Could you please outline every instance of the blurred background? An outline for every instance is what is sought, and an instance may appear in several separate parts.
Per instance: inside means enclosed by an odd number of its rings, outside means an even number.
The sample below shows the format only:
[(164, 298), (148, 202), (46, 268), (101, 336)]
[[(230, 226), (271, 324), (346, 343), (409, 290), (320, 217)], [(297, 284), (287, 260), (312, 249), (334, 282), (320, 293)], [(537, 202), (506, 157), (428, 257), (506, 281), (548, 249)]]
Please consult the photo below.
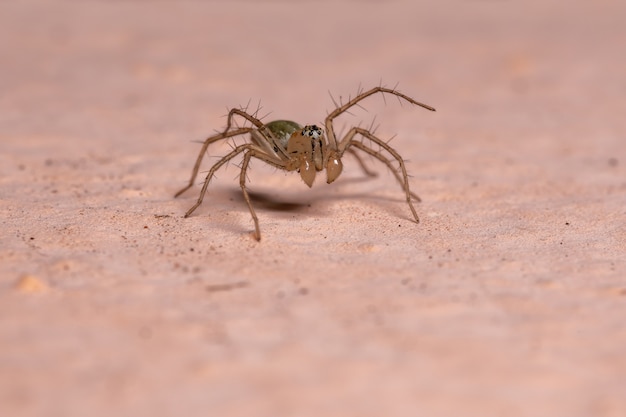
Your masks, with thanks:
[[(625, 416), (624, 305), (626, 174), (626, 58), (624, 54), (626, 5), (620, 1), (505, 0), (379, 1), (0, 1), (0, 253), (0, 416), (260, 415), (265, 416)], [(334, 103), (380, 83), (437, 108), (436, 114), (377, 95), (337, 121), (339, 129), (374, 122), (407, 161), (416, 192), (425, 200), (418, 208), (422, 223), (413, 225), (392, 175), (366, 181), (351, 161), (342, 181), (305, 190), (299, 179), (255, 164), (250, 184), (273, 200), (258, 211), (265, 240), (259, 245), (249, 237), (250, 218), (240, 196), (234, 165), (211, 185), (211, 198), (189, 219), (180, 218), (196, 198), (197, 188), (176, 200), (172, 194), (186, 183), (201, 140), (224, 126), (229, 107), (247, 106), (269, 120), (287, 118), (305, 124), (322, 122)]]
[[(567, 114), (584, 114), (586, 118), (603, 119), (606, 132), (624, 125), (608, 114), (610, 103), (624, 103), (623, 63), (619, 60), (622, 8), (619, 1), (601, 1), (592, 6), (583, 2), (449, 1), (432, 3), (400, 1), (250, 1), (160, 2), (156, 5), (140, 1), (61, 2), (2, 2), (2, 120), (4, 130), (38, 126), (45, 131), (78, 129), (81, 123), (89, 123), (96, 136), (121, 137), (151, 129), (180, 137), (205, 135), (206, 125), (220, 127), (225, 108), (260, 102), (269, 113), (298, 120), (321, 120), (332, 104), (328, 92), (344, 97), (354, 93), (359, 86), (396, 85), (402, 90), (445, 111), (446, 123), (462, 129), (494, 125), (492, 111), (504, 109), (508, 129), (549, 128), (568, 124), (575, 133), (577, 120)], [(96, 117), (117, 116), (117, 126), (97, 126)], [(441, 124), (440, 119), (424, 116), (420, 123), (426, 127)]]

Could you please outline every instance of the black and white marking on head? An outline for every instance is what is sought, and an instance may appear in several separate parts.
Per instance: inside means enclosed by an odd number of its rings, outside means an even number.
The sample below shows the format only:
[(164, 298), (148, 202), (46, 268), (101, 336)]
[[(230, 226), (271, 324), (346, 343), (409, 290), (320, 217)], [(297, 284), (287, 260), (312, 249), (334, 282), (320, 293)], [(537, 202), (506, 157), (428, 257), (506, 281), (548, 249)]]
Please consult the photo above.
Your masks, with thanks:
[(303, 128), (301, 134), (304, 136), (312, 137), (314, 139), (318, 139), (323, 133), (322, 129), (315, 125), (308, 125)]

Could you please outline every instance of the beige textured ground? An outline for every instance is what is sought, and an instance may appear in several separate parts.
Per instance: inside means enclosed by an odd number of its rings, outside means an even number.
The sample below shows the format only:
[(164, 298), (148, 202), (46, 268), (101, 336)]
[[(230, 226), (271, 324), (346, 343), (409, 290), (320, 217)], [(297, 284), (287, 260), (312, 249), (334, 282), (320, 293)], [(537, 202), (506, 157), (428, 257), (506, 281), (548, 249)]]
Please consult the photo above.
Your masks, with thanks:
[[(1, 2), (0, 7), (0, 416), (626, 416), (626, 64), (623, 2), (507, 1), (405, 1), (387, 2), (129, 2)], [(320, 180), (310, 191), (297, 177), (254, 163), (249, 178), (263, 233), (261, 244), (251, 238), (252, 222), (239, 191), (235, 164), (221, 172), (202, 207), (190, 219), (181, 218), (197, 196), (198, 187), (175, 200), (172, 196), (187, 180), (201, 139), (224, 125), (227, 107), (261, 103), (266, 119), (287, 118), (319, 124), (333, 105), (327, 91), (344, 98), (381, 81), (438, 108), (436, 114), (376, 96), (337, 123), (338, 128), (370, 123), (375, 114), (380, 133), (408, 160), (412, 188), (425, 200), (416, 207), (423, 222), (414, 225), (397, 184), (379, 163), (368, 160), (382, 175), (368, 180), (349, 157), (343, 177), (330, 187)], [(212, 156), (225, 154), (226, 146), (213, 149)]]

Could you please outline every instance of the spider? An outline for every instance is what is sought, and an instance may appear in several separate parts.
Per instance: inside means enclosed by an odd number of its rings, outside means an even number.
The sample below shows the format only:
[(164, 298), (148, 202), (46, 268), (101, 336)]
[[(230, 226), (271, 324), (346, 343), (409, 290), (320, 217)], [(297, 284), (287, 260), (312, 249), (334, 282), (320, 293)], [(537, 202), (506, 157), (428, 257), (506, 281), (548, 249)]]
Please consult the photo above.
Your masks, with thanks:
[[(376, 175), (366, 168), (356, 150), (369, 154), (387, 166), (400, 184), (406, 196), (406, 200), (416, 222), (420, 222), (411, 200), (421, 201), (419, 197), (410, 191), (407, 173), (403, 159), (388, 143), (375, 136), (370, 130), (359, 127), (352, 127), (342, 139), (337, 140), (332, 121), (366, 98), (377, 93), (393, 95), (412, 104), (420, 106), (431, 111), (435, 109), (395, 90), (379, 86), (366, 91), (362, 91), (344, 104), (340, 103), (325, 119), (326, 134), (323, 129), (315, 125), (307, 125), (303, 127), (293, 121), (277, 120), (264, 124), (253, 114), (249, 114), (244, 109), (234, 108), (229, 111), (226, 126), (222, 132), (208, 138), (204, 141), (195, 163), (188, 185), (176, 193), (176, 198), (193, 186), (204, 156), (212, 143), (236, 136), (249, 134), (249, 142), (236, 146), (226, 155), (220, 158), (210, 169), (205, 179), (197, 201), (186, 213), (184, 217), (188, 217), (201, 205), (211, 180), (219, 169), (238, 155), (243, 154), (239, 182), (255, 226), (254, 237), (259, 242), (261, 238), (259, 222), (246, 188), (246, 175), (251, 158), (256, 158), (276, 168), (287, 171), (297, 171), (305, 183), (311, 188), (318, 171), (326, 170), (327, 180), (329, 184), (336, 180), (342, 172), (342, 157), (347, 152), (354, 156), (366, 174), (372, 176)], [(253, 125), (248, 127), (238, 127), (232, 122), (236, 115)], [(354, 139), (358, 135), (378, 146), (381, 150), (376, 150), (361, 140)], [(401, 176), (383, 150), (397, 161), (402, 174)]]

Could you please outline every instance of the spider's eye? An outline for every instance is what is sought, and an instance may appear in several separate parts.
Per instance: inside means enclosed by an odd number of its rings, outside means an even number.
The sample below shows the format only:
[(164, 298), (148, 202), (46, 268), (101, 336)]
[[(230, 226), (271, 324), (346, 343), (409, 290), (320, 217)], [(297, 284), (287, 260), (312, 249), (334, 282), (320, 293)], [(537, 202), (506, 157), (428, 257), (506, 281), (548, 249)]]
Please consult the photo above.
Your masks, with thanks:
[(303, 137), (304, 136), (312, 137), (314, 139), (318, 139), (322, 134), (323, 133), (321, 128), (320, 128), (315, 125), (310, 125), (304, 127), (301, 133)]

